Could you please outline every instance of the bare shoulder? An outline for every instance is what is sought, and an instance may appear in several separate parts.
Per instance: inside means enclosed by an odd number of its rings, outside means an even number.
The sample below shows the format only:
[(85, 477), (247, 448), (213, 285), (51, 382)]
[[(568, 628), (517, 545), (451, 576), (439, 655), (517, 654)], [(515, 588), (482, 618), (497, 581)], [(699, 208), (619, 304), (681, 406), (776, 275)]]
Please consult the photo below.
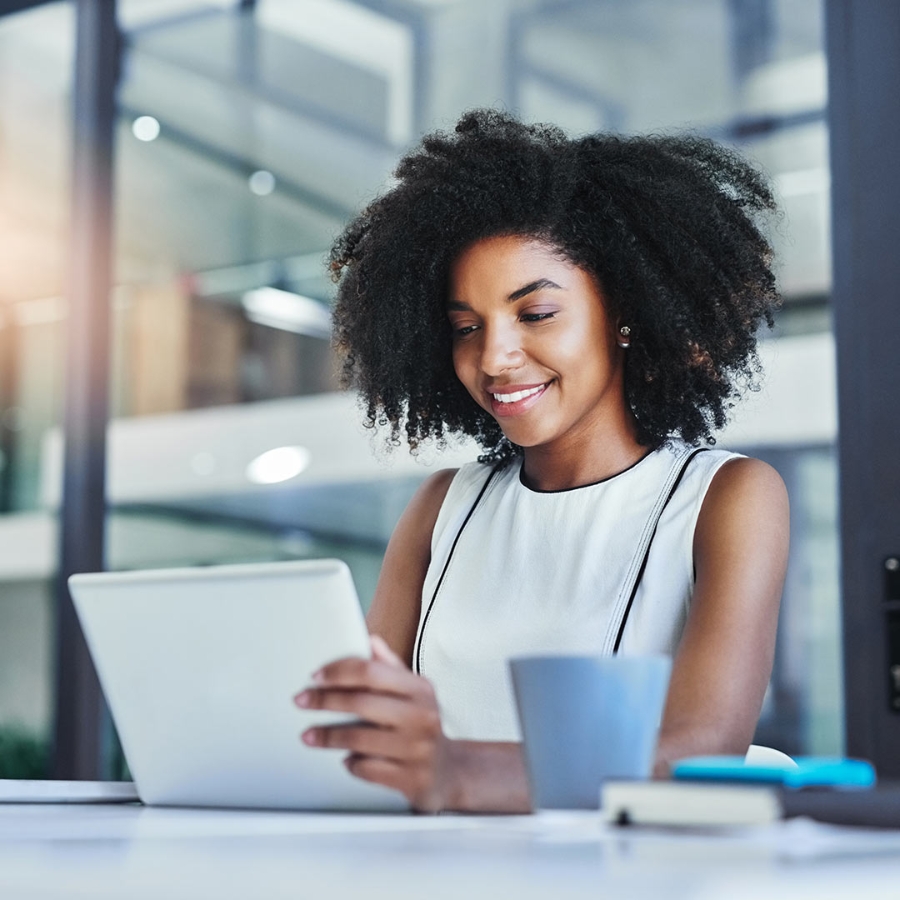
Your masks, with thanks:
[(731, 539), (745, 545), (751, 537), (766, 545), (787, 543), (789, 528), (789, 502), (786, 488), (780, 474), (769, 464), (754, 458), (738, 457), (723, 464), (713, 478), (702, 505), (695, 534), (695, 552)]
[(458, 470), (454, 469), (444, 469), (430, 475), (417, 490), (402, 515), (393, 533), (386, 552), (385, 567), (390, 567), (394, 562), (396, 556), (402, 558), (406, 567), (410, 562), (417, 561), (426, 567), (430, 559), (431, 538), (437, 518), (452, 481)]
[(429, 539), (441, 507), (451, 484), (459, 469), (443, 469), (432, 474), (420, 485), (409, 504), (404, 514), (404, 520), (408, 517), (417, 520), (416, 524), (428, 532)]
[(398, 522), (387, 547), (381, 572), (367, 620), (371, 632), (378, 634), (385, 639), (393, 651), (408, 663), (410, 662), (421, 605), (421, 594), (431, 555), (431, 539), (440, 510), (457, 470), (445, 468), (430, 475), (417, 490)]
[(770, 465), (758, 459), (746, 457), (738, 457), (728, 461), (722, 465), (712, 480), (703, 505), (703, 511), (713, 513), (720, 507), (738, 502), (768, 504), (786, 508), (788, 501), (787, 491), (780, 474)]

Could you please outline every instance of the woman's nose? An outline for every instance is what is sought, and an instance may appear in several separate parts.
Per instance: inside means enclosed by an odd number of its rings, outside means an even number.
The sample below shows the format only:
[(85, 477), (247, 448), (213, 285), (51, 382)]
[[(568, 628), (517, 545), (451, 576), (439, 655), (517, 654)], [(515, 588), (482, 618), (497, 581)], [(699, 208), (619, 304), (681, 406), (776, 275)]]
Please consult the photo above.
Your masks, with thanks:
[(481, 359), (482, 370), (488, 375), (495, 376), (505, 371), (519, 367), (524, 359), (524, 353), (515, 330), (507, 327), (499, 326), (491, 327), (487, 325), (484, 329)]

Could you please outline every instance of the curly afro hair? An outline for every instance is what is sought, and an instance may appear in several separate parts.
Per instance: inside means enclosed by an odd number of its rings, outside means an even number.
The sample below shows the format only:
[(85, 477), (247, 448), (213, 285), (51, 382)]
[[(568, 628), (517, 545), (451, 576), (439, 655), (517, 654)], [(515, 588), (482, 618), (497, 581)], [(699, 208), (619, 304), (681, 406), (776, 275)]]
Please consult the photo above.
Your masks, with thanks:
[(452, 359), (452, 336), (445, 308), (450, 267), (464, 249), (480, 239), (504, 234), (542, 239), (598, 279), (613, 318), (631, 326), (631, 346), (626, 358), (625, 389), (641, 443), (654, 448), (675, 437), (690, 443), (711, 442), (743, 388), (755, 388), (759, 369), (756, 333), (763, 319), (772, 326), (772, 311), (778, 304), (771, 249), (756, 220), (775, 205), (766, 180), (735, 153), (702, 137), (591, 135), (570, 140), (555, 126), (527, 125), (504, 113), (478, 109), (462, 116), (453, 133), (435, 132), (400, 161), (395, 173), (398, 183), (352, 220), (331, 250), (331, 269), (338, 286), (334, 317), (336, 346), (344, 353), (344, 384), (357, 388), (366, 406), (367, 424), (389, 426), (393, 444), (404, 435), (413, 450), (430, 438), (442, 446), (452, 434), (473, 436), (484, 450), (483, 461), (508, 461), (519, 451), (504, 438), (495, 420), (472, 399), (455, 375)]

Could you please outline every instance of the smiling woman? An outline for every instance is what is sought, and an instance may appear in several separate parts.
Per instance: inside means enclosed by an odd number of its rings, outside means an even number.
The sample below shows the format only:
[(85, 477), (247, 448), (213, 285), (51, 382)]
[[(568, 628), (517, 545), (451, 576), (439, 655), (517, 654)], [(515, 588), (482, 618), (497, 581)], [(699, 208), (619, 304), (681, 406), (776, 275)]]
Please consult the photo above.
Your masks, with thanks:
[[(452, 359), (457, 377), (475, 401), (495, 418), (506, 439), (519, 448), (531, 448), (531, 465), (526, 464), (524, 475), (538, 488), (548, 490), (592, 482), (623, 469), (646, 451), (636, 439), (634, 421), (624, 397), (624, 351), (617, 346), (618, 327), (606, 313), (606, 304), (595, 278), (541, 241), (518, 236), (498, 236), (478, 241), (461, 253), (451, 269), (448, 314), (453, 333)], [(590, 441), (595, 429), (605, 436), (602, 444)], [(623, 453), (610, 452), (617, 444), (629, 445)]]
[(479, 462), (433, 475), (413, 498), (391, 540), (369, 618), (372, 660), (343, 660), (325, 667), (295, 701), (301, 706), (351, 712), (365, 723), (316, 728), (303, 735), (310, 745), (345, 748), (352, 773), (402, 790), (417, 809), (522, 810), (530, 805), (506, 660), (526, 654), (667, 654), (675, 659), (655, 766), (661, 775), (679, 756), (747, 750), (771, 669), (788, 542), (787, 498), (780, 477), (765, 464), (711, 447), (734, 399), (757, 375), (756, 331), (777, 302), (769, 246), (753, 218), (773, 205), (763, 178), (731, 152), (699, 138), (592, 136), (570, 140), (554, 128), (524, 125), (507, 116), (482, 110), (464, 116), (453, 135), (434, 133), (399, 164), (397, 186), (374, 202), (349, 226), (332, 251), (332, 268), (340, 283), (334, 321), (347, 379), (367, 402), (369, 425), (384, 424), (412, 445), (458, 433), (474, 437), (485, 450)]

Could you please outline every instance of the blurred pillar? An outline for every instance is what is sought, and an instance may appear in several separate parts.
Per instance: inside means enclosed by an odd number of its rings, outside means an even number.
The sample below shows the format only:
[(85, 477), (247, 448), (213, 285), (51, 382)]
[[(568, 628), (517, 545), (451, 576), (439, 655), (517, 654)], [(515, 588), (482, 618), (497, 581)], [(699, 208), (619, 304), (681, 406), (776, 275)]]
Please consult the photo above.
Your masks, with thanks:
[(99, 778), (102, 774), (104, 701), (66, 585), (69, 574), (104, 569), (106, 427), (108, 418), (109, 333), (112, 250), (112, 190), (113, 136), (120, 42), (116, 22), (116, 0), (76, 0), (77, 20), (73, 112), (73, 161), (67, 349), (64, 420), (65, 451), (60, 530), (61, 537), (57, 609), (57, 656), (55, 728), (52, 773), (56, 778), (83, 779)]
[(897, 294), (900, 272), (897, 236), (900, 232), (900, 104), (896, 98), (900, 75), (900, 4), (893, 2), (859, 2), (855, 0), (825, 0), (829, 78), (829, 117), (832, 176), (833, 292), (838, 369), (844, 671), (847, 752), (873, 760), (884, 777), (900, 777), (900, 453), (900, 319)]
[(0, 309), (0, 513), (10, 512), (13, 507), (13, 477), (17, 445), (16, 422), (18, 415), (18, 367), (19, 331), (15, 315), (9, 310)]

